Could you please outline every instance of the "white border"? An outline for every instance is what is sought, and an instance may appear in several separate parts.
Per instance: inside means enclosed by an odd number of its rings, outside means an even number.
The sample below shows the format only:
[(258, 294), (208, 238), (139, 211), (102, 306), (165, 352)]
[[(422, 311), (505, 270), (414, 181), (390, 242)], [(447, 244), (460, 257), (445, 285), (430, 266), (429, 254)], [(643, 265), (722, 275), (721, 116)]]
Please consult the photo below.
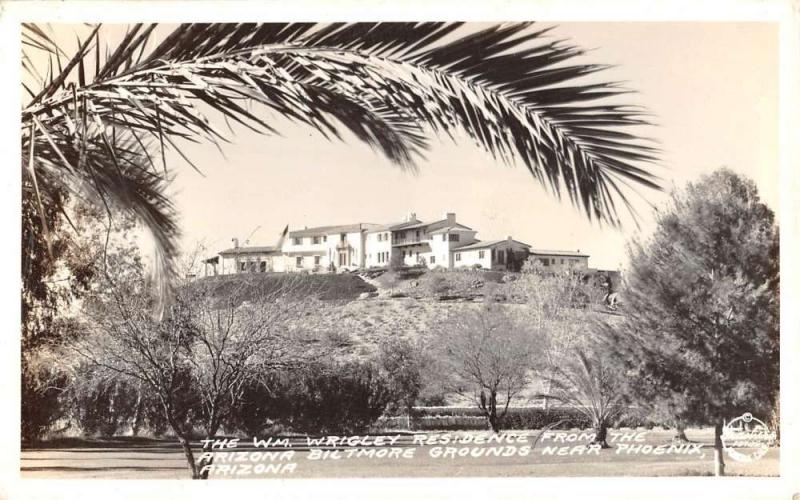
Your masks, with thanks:
[[(799, 80), (798, 75), (798, 0), (744, 0), (710, 1), (686, 0), (657, 3), (625, 1), (557, 0), (484, 0), (470, 4), (465, 0), (358, 1), (354, 0), (247, 1), (225, 2), (203, 1), (183, 2), (146, 0), (122, 2), (86, 1), (58, 2), (0, 2), (0, 64), (2, 68), (0, 111), (0, 148), (7, 170), (0, 185), (3, 235), (10, 235), (2, 249), (2, 299), (5, 327), (0, 334), (4, 410), (0, 416), (2, 434), (0, 498), (163, 498), (186, 494), (197, 495), (299, 498), (318, 496), (323, 498), (446, 497), (487, 498), (535, 497), (646, 498), (789, 498), (800, 492), (800, 479), (791, 473), (800, 470), (795, 444), (799, 444), (797, 419), (798, 341), (797, 331), (800, 320), (796, 306), (798, 269), (793, 256), (800, 255), (797, 238), (800, 225), (799, 181), (796, 175), (800, 134), (798, 123)], [(129, 22), (138, 21), (179, 22), (202, 21), (366, 21), (379, 20), (544, 21), (768, 21), (780, 23), (781, 50), (780, 121), (782, 288), (781, 328), (782, 334), (782, 437), (780, 478), (569, 478), (295, 480), (239, 481), (228, 482), (68, 480), (23, 480), (19, 478), (19, 236), (19, 114), (20, 104), (19, 23), (28, 21), (49, 22)]]

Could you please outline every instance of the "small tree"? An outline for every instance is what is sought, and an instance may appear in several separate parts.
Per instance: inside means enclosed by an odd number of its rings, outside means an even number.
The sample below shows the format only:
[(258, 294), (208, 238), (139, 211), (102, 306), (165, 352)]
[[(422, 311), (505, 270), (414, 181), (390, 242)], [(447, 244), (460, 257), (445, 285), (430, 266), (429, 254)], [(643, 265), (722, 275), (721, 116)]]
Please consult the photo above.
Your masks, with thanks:
[(592, 422), (595, 436), (592, 443), (608, 449), (607, 430), (611, 423), (625, 411), (626, 407), (621, 378), (624, 374), (615, 366), (604, 359), (602, 352), (595, 349), (578, 347), (572, 350), (572, 355), (562, 360), (548, 372), (547, 379), (550, 383), (549, 390), (545, 397), (554, 399), (572, 408)]
[(461, 311), (445, 322), (439, 334), (433, 339), (431, 347), (440, 360), (440, 375), (449, 377), (450, 389), (463, 396), (471, 398), (484, 413), (492, 430), (499, 433), (511, 402), (517, 398), (530, 381), (530, 371), (539, 354), (538, 339), (526, 322), (512, 316), (500, 306), (487, 306), (477, 311)]
[(388, 266), (389, 270), (393, 272), (397, 272), (401, 270), (405, 267), (404, 259), (400, 252), (401, 251), (396, 250), (391, 253), (389, 262)]
[(609, 330), (622, 361), (627, 363), (631, 380), (630, 391), (634, 397), (659, 410), (661, 418), (699, 424), (712, 424), (715, 430), (715, 474), (724, 475), (722, 441), (723, 421), (747, 411), (767, 417), (776, 408), (779, 383), (779, 294), (778, 232), (772, 211), (760, 201), (754, 184), (729, 170), (722, 169), (672, 194), (669, 206), (658, 214), (656, 231), (648, 241), (632, 241), (629, 249), (631, 265), (627, 275), (626, 300), (627, 319)]
[(384, 373), (392, 394), (392, 398), (395, 405), (406, 413), (410, 430), (411, 424), (411, 415), (413, 407), (422, 389), (422, 365), (424, 361), (421, 349), (407, 339), (399, 338), (392, 338), (381, 343), (379, 357), (380, 365)]

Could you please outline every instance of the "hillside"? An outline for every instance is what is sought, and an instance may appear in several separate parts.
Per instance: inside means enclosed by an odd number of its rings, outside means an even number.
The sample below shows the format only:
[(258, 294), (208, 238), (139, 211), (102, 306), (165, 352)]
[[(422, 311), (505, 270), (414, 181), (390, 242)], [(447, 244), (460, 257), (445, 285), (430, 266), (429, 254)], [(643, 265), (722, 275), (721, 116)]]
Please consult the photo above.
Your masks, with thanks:
[(306, 298), (312, 296), (324, 301), (337, 301), (348, 302), (356, 299), (363, 293), (375, 292), (376, 287), (366, 282), (354, 274), (314, 274), (292, 273), (242, 273), (244, 274), (225, 275), (203, 278), (195, 282), (194, 285), (211, 287), (214, 294), (221, 296), (235, 295), (242, 300), (253, 300), (258, 298), (277, 294), (289, 298)]

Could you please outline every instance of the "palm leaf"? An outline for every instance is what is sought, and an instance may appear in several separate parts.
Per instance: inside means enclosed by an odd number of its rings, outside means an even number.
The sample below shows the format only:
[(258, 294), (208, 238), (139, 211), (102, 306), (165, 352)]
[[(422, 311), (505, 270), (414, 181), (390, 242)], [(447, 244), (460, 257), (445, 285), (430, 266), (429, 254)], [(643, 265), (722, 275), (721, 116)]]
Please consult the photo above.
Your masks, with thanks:
[[(33, 164), (44, 163), (51, 169), (64, 169), (60, 156), (68, 158), (77, 174), (68, 178), (84, 184), (93, 177), (97, 196), (112, 198), (146, 218), (167, 257), (174, 253), (176, 229), (168, 214), (171, 207), (161, 193), (168, 174), (158, 175), (145, 197), (134, 197), (153, 158), (169, 146), (190, 162), (174, 139), (226, 141), (204, 112), (210, 109), (231, 120), (262, 133), (277, 133), (262, 112), (245, 104), (256, 103), (295, 121), (312, 126), (327, 137), (340, 138), (344, 128), (400, 166), (412, 169), (427, 147), (427, 131), (455, 135), (464, 131), (476, 144), (504, 162), (524, 164), (536, 180), (560, 198), (564, 194), (591, 219), (617, 225), (622, 223), (615, 203), (621, 200), (630, 209), (626, 192), (635, 187), (660, 188), (651, 166), (658, 160), (658, 151), (624, 128), (648, 125), (646, 111), (616, 102), (627, 92), (614, 83), (585, 83), (581, 78), (605, 70), (605, 66), (576, 63), (580, 48), (550, 38), (551, 28), (536, 30), (531, 23), (502, 24), (459, 36), (460, 23), (212, 24), (181, 24), (147, 53), (156, 25), (134, 25), (101, 63), (98, 26), (80, 45), (76, 53), (49, 83), (43, 78), (41, 91), (22, 109), (23, 145), (31, 139), (27, 132), (36, 119), (57, 143), (61, 154), (37, 137)], [(22, 27), (30, 47), (58, 53), (49, 37), (32, 24)], [(126, 146), (122, 154), (109, 134)], [(91, 153), (88, 159), (79, 154), (82, 147)], [(94, 75), (86, 75), (85, 67), (95, 67)], [(85, 62), (94, 51), (95, 65)], [(120, 156), (129, 167), (120, 168)]]

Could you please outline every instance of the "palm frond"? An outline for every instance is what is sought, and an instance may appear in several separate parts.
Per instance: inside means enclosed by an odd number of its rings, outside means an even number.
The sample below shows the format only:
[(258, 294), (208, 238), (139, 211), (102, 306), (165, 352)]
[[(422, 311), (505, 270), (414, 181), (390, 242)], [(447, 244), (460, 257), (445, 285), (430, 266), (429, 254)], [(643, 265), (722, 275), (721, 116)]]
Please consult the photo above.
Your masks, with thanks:
[[(167, 255), (174, 250), (174, 224), (163, 226), (167, 200), (154, 196), (163, 186), (152, 184), (146, 197), (132, 197), (147, 173), (165, 183), (167, 174), (155, 174), (153, 158), (160, 156), (166, 168), (164, 150), (170, 147), (190, 162), (174, 140), (225, 142), (227, 138), (206, 114), (209, 109), (238, 124), (266, 134), (277, 133), (264, 114), (247, 103), (257, 103), (295, 121), (312, 126), (327, 137), (340, 138), (344, 128), (400, 166), (412, 169), (427, 147), (426, 132), (433, 131), (454, 137), (460, 130), (495, 157), (509, 163), (522, 163), (541, 184), (559, 198), (564, 194), (591, 219), (617, 225), (621, 222), (616, 204), (620, 200), (631, 210), (624, 187), (660, 188), (651, 166), (658, 160), (658, 150), (623, 128), (649, 124), (645, 110), (615, 102), (627, 92), (615, 83), (585, 83), (582, 78), (604, 70), (606, 66), (574, 63), (583, 50), (566, 42), (550, 39), (551, 28), (535, 30), (531, 23), (505, 24), (458, 36), (461, 23), (241, 24), (181, 24), (148, 52), (146, 47), (155, 34), (155, 25), (135, 25), (101, 62), (99, 26), (80, 45), (76, 54), (50, 78), (37, 78), (43, 89), (22, 109), (23, 143), (30, 139), (26, 131), (36, 119), (53, 138), (82, 183), (92, 178), (99, 196), (114, 196), (149, 219), (150, 226)], [(44, 161), (52, 171), (66, 168), (54, 149), (36, 139), (34, 165)], [(51, 39), (33, 24), (22, 27), (29, 46), (57, 54)], [(140, 161), (139, 168), (122, 168), (119, 163)], [(94, 75), (87, 74), (90, 56), (95, 58)], [(144, 206), (149, 201), (160, 203), (155, 213)], [(29, 58), (22, 58), (33, 74)], [(117, 188), (128, 194), (110, 193)]]

